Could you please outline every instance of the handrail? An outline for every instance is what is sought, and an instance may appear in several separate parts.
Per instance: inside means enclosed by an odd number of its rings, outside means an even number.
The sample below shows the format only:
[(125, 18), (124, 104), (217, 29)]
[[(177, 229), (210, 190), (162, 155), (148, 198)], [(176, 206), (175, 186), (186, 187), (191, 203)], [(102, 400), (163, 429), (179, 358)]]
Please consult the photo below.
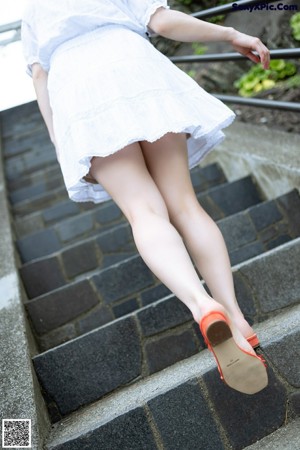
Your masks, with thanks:
[(0, 35), (6, 33), (8, 33), (13, 31), (15, 32), (12, 36), (2, 40), (0, 38), (0, 46), (5, 46), (12, 43), (20, 40), (21, 38), (21, 21), (16, 21), (8, 24), (0, 25)]
[(272, 109), (286, 110), (289, 111), (300, 112), (300, 103), (294, 102), (288, 102), (272, 100), (268, 100), (256, 98), (251, 98), (238, 96), (218, 94), (212, 93), (213, 96), (226, 103), (226, 102), (231, 103), (244, 105), (258, 107), (262, 107)]
[(16, 31), (20, 28), (21, 28), (21, 20), (13, 22), (6, 24), (0, 25), (0, 33), (5, 33), (11, 31)]
[[(245, 60), (249, 59), (245, 56), (235, 52), (230, 53), (221, 53), (202, 55), (194, 55), (176, 56), (170, 57), (170, 60), (175, 63), (182, 63), (205, 62), (216, 62), (232, 60)], [(300, 48), (293, 48), (289, 49), (276, 49), (270, 51), (270, 57), (273, 59), (278, 59), (276, 58), (284, 59), (300, 57)]]
[[(245, 97), (212, 93), (217, 98), (225, 102), (231, 103), (249, 105), (247, 106), (263, 107), (271, 109), (277, 109), (291, 111), (300, 112), (300, 103), (292, 102), (286, 102)], [(170, 57), (170, 60), (175, 63), (184, 63), (207, 62), (234, 61), (232, 60), (245, 60), (248, 58), (238, 53), (216, 53), (218, 54), (200, 55), (191, 55)], [(270, 51), (270, 55), (271, 59), (275, 59), (279, 58), (283, 59), (295, 57), (300, 57), (300, 48), (294, 48), (292, 49), (279, 49)]]

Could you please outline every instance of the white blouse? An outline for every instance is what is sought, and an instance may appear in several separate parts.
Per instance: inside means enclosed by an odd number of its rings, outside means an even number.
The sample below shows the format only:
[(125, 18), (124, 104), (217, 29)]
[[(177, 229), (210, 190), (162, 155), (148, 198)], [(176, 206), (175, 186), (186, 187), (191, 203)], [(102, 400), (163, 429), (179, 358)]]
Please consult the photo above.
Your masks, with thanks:
[(51, 56), (58, 46), (71, 39), (105, 25), (112, 24), (124, 26), (146, 38), (154, 34), (147, 26), (153, 13), (160, 7), (169, 8), (166, 0), (29, 0), (22, 19), (22, 38), (23, 50), (27, 66), (27, 73), (32, 76), (31, 67), (32, 63), (40, 63), (45, 71), (49, 71)]

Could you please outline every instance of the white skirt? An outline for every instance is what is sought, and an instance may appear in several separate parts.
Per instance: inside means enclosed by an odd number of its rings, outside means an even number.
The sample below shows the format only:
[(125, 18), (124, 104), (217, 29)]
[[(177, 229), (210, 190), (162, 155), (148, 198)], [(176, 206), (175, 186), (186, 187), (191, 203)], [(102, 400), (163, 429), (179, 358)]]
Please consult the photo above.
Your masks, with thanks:
[(155, 141), (169, 132), (190, 134), (187, 144), (190, 169), (198, 164), (207, 152), (222, 141), (224, 136), (221, 130), (232, 122), (235, 116), (228, 107), (202, 89), (195, 81), (155, 48), (148, 39), (124, 27), (113, 25), (108, 25), (73, 39), (59, 46), (52, 56), (48, 80), (48, 88), (53, 117), (54, 131), (59, 152), (61, 169), (70, 199), (77, 202), (91, 201), (98, 204), (111, 198), (102, 186), (87, 182), (83, 178), (89, 171), (91, 158), (95, 156), (105, 157), (122, 149), (133, 142), (145, 140), (151, 142)]

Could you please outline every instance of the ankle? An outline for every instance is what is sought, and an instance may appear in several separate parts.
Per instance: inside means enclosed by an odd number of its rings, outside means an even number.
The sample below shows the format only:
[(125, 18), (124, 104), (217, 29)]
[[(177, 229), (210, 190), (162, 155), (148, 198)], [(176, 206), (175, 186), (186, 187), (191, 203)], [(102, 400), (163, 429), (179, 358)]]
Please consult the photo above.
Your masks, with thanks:
[(229, 316), (225, 308), (211, 297), (207, 296), (203, 302), (203, 300), (196, 305), (198, 306), (194, 309), (194, 313), (191, 309), (195, 322), (199, 323), (204, 316), (214, 311), (215, 312), (220, 312), (226, 316), (226, 317), (230, 317)]

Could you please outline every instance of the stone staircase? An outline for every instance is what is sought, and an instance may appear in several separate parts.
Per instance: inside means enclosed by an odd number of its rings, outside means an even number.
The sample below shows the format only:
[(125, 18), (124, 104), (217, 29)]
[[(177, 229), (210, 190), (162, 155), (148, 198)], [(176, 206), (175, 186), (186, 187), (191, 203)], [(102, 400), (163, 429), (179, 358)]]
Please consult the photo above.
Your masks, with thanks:
[(253, 396), (240, 394), (225, 386), (220, 380), (214, 360), (205, 347), (202, 337), (187, 308), (149, 271), (136, 251), (130, 228), (117, 206), (110, 201), (100, 205), (74, 203), (68, 200), (56, 159), (35, 102), (2, 113), (2, 155), (20, 277), (24, 288), (23, 303), (35, 344), (31, 353), (33, 368), (39, 382), (49, 420), (43, 444), (38, 444), (37, 449), (54, 450), (115, 450), (189, 450), (263, 448), (265, 435), (272, 443), (272, 433), (279, 428), (282, 441), (288, 443), (296, 424), (300, 409), (299, 348), (300, 292), (300, 196), (296, 188), (268, 200), (253, 174), (228, 182), (222, 169), (217, 162), (193, 169), (192, 177), (197, 196), (203, 207), (217, 222), (222, 231), (229, 250), (238, 300), (246, 317), (259, 333), (262, 351), (267, 361), (270, 382), (268, 388)]

